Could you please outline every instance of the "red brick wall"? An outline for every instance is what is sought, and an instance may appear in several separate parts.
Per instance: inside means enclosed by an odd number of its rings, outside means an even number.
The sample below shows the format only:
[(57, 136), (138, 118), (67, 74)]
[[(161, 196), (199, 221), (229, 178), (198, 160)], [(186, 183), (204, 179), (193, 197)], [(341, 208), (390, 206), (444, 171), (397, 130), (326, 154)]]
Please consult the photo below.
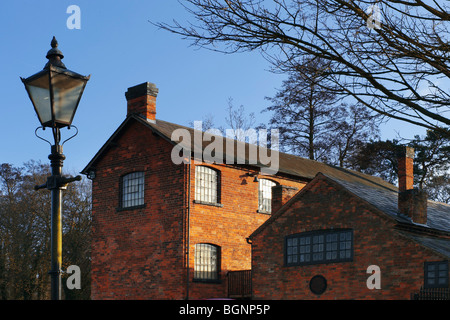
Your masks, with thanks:
[[(164, 140), (156, 136), (146, 126), (133, 122), (116, 141), (117, 145), (109, 150), (96, 166), (97, 175), (93, 182), (93, 231), (92, 254), (92, 299), (147, 299), (151, 298), (172, 299), (181, 299), (184, 294), (184, 287), (180, 285), (183, 281), (184, 273), (180, 271), (184, 267), (183, 242), (183, 197), (184, 167), (172, 164), (170, 157), (171, 146)], [(120, 177), (133, 171), (145, 171), (145, 208), (118, 211)]]
[[(225, 165), (205, 165), (220, 171), (221, 181), (221, 203), (224, 207), (216, 207), (203, 204), (193, 203), (195, 196), (195, 164), (191, 165), (191, 194), (190, 231), (190, 280), (193, 278), (194, 257), (195, 243), (210, 243), (221, 247), (221, 284), (213, 284), (194, 282), (190, 284), (189, 297), (194, 299), (201, 298), (227, 297), (227, 286), (226, 275), (228, 271), (245, 270), (251, 269), (251, 245), (245, 240), (251, 233), (270, 217), (270, 215), (257, 212), (258, 206), (258, 182), (253, 182), (254, 178), (245, 175), (248, 171)], [(266, 177), (271, 180), (284, 185), (294, 186), (300, 189), (306, 184), (281, 177)]]
[[(409, 299), (412, 292), (417, 292), (424, 282), (424, 261), (439, 261), (443, 258), (411, 241), (394, 229), (395, 222), (376, 211), (369, 205), (348, 193), (323, 177), (306, 188), (303, 195), (289, 207), (287, 211), (252, 239), (253, 291), (253, 299)], [(352, 228), (354, 233), (354, 256), (352, 262), (346, 262), (285, 267), (283, 257), (285, 236), (301, 232), (331, 228)], [(381, 270), (381, 289), (368, 289), (366, 283), (369, 275), (366, 271), (369, 265), (378, 265)], [(327, 279), (328, 289), (320, 296), (313, 294), (309, 288), (309, 280), (316, 275), (322, 275)]]
[[(117, 139), (115, 147), (110, 148), (96, 165), (96, 177), (93, 182), (93, 231), (92, 254), (92, 299), (185, 299), (188, 293), (190, 299), (226, 297), (227, 272), (233, 270), (251, 269), (251, 247), (245, 239), (270, 216), (258, 212), (258, 183), (253, 182), (253, 177), (244, 176), (247, 171), (226, 165), (209, 165), (220, 171), (221, 181), (221, 207), (217, 207), (195, 203), (195, 164), (191, 164), (191, 192), (189, 222), (189, 258), (190, 274), (189, 290), (187, 294), (185, 248), (187, 217), (187, 205), (188, 165), (174, 165), (170, 158), (172, 146), (169, 142), (153, 134), (150, 129), (133, 120)], [(196, 243), (211, 243), (221, 247), (221, 283), (205, 283), (193, 282), (194, 266), (194, 249)], [(145, 207), (132, 210), (117, 210), (119, 202), (120, 177), (133, 171), (145, 171)], [(305, 183), (294, 181), (288, 177), (274, 177), (273, 181), (300, 189)]]

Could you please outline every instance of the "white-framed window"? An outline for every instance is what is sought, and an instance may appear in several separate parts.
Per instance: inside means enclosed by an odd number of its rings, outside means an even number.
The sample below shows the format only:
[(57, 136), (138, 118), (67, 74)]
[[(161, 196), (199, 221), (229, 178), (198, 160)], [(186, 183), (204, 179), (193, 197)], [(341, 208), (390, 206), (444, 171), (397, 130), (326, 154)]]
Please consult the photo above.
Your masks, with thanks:
[(194, 280), (212, 282), (219, 281), (220, 265), (220, 247), (216, 245), (207, 243), (200, 243), (195, 245), (194, 275)]
[(258, 193), (259, 199), (259, 204), (258, 211), (270, 213), (271, 212), (272, 192), (272, 187), (276, 185), (276, 183), (270, 180), (266, 179), (259, 179), (259, 189)]
[(210, 203), (215, 204), (220, 203), (219, 194), (219, 172), (209, 167), (205, 166), (196, 166), (195, 171), (195, 200), (206, 203)]
[(127, 208), (139, 206), (144, 205), (144, 172), (134, 172), (123, 176), (121, 182), (121, 208)]

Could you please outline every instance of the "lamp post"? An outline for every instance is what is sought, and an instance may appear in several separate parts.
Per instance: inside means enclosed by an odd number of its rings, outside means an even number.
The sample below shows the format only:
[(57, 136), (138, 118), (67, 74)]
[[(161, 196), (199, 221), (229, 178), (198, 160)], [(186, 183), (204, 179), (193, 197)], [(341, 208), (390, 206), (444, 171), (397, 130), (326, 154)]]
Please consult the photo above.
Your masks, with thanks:
[(62, 147), (60, 129), (66, 127), (70, 127), (86, 84), (91, 76), (83, 76), (67, 69), (61, 60), (64, 56), (58, 48), (58, 43), (54, 36), (51, 42), (51, 48), (45, 57), (49, 60), (43, 70), (25, 79), (21, 78), (41, 124), (42, 129), (49, 128), (53, 131), (54, 145), (49, 142), (51, 146), (51, 153), (49, 157), (51, 164), (51, 176), (47, 178), (47, 182), (41, 185), (35, 186), (35, 190), (45, 188), (51, 191), (51, 269), (49, 273), (51, 277), (51, 300), (61, 300), (62, 232), (62, 190), (66, 189), (68, 183), (81, 180), (81, 176), (73, 177), (62, 177), (62, 169), (65, 158)]

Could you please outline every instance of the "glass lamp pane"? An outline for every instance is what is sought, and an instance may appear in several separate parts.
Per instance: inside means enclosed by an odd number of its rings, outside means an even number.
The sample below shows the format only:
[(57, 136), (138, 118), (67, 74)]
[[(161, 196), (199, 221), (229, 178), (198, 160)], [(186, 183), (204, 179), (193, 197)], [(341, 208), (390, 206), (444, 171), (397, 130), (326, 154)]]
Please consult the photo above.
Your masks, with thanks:
[(86, 81), (83, 79), (74, 78), (65, 74), (56, 73), (52, 73), (52, 80), (53, 92), (54, 106), (55, 122), (61, 124), (70, 125), (73, 119), (77, 107)]
[(34, 106), (37, 114), (40, 121), (43, 125), (48, 122), (52, 121), (51, 105), (49, 89), (49, 77), (48, 73), (45, 73), (41, 76), (30, 81), (25, 84), (27, 90)]

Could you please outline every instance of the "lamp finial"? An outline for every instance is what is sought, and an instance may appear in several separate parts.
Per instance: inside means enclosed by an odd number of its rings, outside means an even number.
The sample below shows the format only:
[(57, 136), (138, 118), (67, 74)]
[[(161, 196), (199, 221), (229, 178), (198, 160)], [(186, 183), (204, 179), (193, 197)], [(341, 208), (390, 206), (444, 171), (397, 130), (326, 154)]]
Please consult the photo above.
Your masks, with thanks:
[(51, 65), (62, 68), (66, 69), (64, 63), (60, 60), (64, 58), (64, 56), (61, 51), (56, 47), (58, 47), (58, 43), (54, 35), (51, 42), (51, 45), (52, 49), (50, 49), (47, 53), (46, 58), (49, 59), (49, 60), (45, 66), (44, 69), (48, 68), (50, 64)]

